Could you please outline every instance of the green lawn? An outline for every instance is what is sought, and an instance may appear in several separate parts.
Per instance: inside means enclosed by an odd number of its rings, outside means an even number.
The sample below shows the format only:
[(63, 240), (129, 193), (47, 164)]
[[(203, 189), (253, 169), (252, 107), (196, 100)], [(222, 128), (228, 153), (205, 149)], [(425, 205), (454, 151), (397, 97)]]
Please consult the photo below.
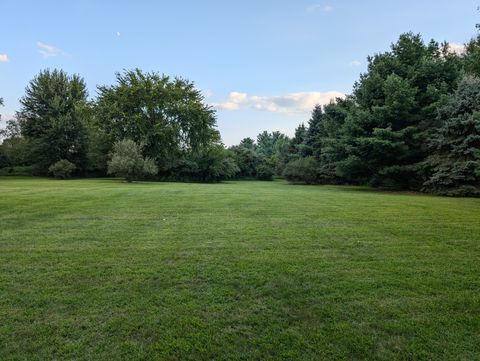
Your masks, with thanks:
[(56, 181), (43, 178), (0, 178), (0, 360), (315, 360), (350, 359), (480, 360), (480, 200), (444, 198), (423, 195), (379, 192), (357, 187), (316, 186), (293, 186), (282, 182), (231, 182), (220, 184), (152, 183), (127, 184), (113, 179)]

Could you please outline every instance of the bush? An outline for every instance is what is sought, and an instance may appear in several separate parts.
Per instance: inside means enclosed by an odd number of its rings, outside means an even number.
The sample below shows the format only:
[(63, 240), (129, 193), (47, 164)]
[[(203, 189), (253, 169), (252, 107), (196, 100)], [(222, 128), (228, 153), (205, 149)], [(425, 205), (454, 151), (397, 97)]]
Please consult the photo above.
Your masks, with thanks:
[(158, 169), (153, 159), (149, 158), (143, 158), (141, 152), (140, 146), (130, 139), (127, 139), (118, 141), (114, 144), (114, 148), (111, 159), (108, 163), (108, 174), (112, 174), (116, 176), (123, 177), (129, 182), (139, 179), (145, 176), (152, 176), (158, 174)]
[(76, 167), (73, 163), (69, 162), (68, 160), (62, 159), (51, 165), (48, 169), (49, 174), (58, 179), (65, 179), (70, 178), (73, 172), (75, 171)]
[(0, 171), (0, 176), (32, 176), (33, 174), (33, 167), (31, 166), (12, 166), (14, 167), (9, 167), (1, 168)]
[(155, 162), (155, 160), (149, 157), (145, 157), (145, 158), (143, 162), (143, 172), (142, 172), (145, 177), (151, 177), (155, 176), (158, 172), (158, 168)]
[(289, 182), (298, 183), (314, 184), (319, 182), (319, 172), (320, 164), (315, 158), (310, 156), (310, 157), (301, 158), (297, 160), (291, 162), (286, 165), (283, 175)]
[(271, 181), (273, 180), (274, 170), (272, 167), (267, 164), (263, 163), (257, 167), (256, 171), (257, 175), (256, 176), (258, 180)]
[(221, 145), (214, 145), (202, 150), (197, 153), (193, 154), (184, 162), (181, 173), (186, 179), (203, 182), (217, 182), (232, 178), (240, 171), (230, 151), (225, 150)]

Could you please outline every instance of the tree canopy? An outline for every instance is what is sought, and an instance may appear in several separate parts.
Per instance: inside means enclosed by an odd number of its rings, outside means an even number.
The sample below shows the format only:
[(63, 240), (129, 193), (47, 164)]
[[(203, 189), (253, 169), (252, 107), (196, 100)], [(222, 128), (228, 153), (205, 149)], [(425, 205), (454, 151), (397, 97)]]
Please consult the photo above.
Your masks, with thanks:
[(465, 52), (454, 53), (448, 43), (425, 42), (419, 34), (405, 33), (385, 52), (368, 57), (368, 68), (354, 85), (351, 94), (314, 107), (307, 123), (300, 123), (291, 138), (277, 131), (263, 131), (254, 138), (245, 138), (237, 145), (225, 149), (216, 126), (216, 111), (206, 103), (200, 91), (189, 80), (135, 69), (117, 73), (115, 84), (98, 86), (98, 98), (88, 101), (85, 81), (78, 75), (69, 75), (61, 70), (42, 70), (28, 85), (15, 119), (9, 121), (2, 133), (4, 139), (0, 149), (0, 168), (31, 167), (32, 172), (46, 174), (50, 168), (62, 176), (63, 172), (75, 169), (76, 175), (89, 173), (103, 175), (109, 173), (135, 179), (147, 174), (157, 179), (215, 182), (230, 178), (255, 178), (265, 180), (282, 175), (292, 182), (342, 184), (366, 184), (377, 187), (423, 191), (446, 195), (479, 196), (480, 37), (476, 35), (465, 45)]
[(87, 140), (86, 129), (81, 110), (87, 104), (87, 94), (85, 82), (79, 75), (68, 76), (63, 70), (43, 70), (30, 83), (25, 90), (25, 94), (20, 101), (21, 107), (16, 116), (21, 133), (30, 143), (31, 158), (39, 173), (44, 174), (48, 171), (48, 167), (59, 160), (64, 159), (74, 164), (77, 169), (82, 170), (86, 168)]
[(192, 82), (179, 78), (173, 78), (153, 72), (145, 73), (138, 69), (116, 73), (116, 84), (98, 87), (99, 95), (96, 106), (96, 115), (99, 128), (104, 132), (112, 143), (127, 138), (143, 145), (143, 154), (155, 160), (162, 174), (172, 174), (187, 154), (197, 152), (213, 143), (218, 143), (220, 139), (219, 132), (215, 129), (216, 121), (214, 110), (203, 102), (203, 97)]

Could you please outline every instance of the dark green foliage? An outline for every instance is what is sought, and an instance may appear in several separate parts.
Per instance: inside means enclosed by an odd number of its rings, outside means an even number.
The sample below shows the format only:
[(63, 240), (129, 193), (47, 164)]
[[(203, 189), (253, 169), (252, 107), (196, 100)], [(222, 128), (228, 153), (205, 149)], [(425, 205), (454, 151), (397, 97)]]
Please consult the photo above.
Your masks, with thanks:
[(239, 167), (239, 171), (236, 178), (255, 178), (263, 180), (272, 180), (274, 174), (281, 175), (285, 165), (288, 162), (290, 141), (287, 136), (277, 131), (271, 132), (264, 131), (258, 135), (256, 143), (252, 138), (244, 138), (238, 145), (230, 147), (230, 151), (233, 153), (235, 161)]
[[(32, 166), (32, 172), (44, 174), (49, 165), (61, 159), (70, 160), (83, 175), (101, 175), (106, 173), (108, 156), (115, 142), (128, 138), (141, 145), (140, 156), (153, 174), (153, 162), (159, 170), (157, 179), (172, 180), (218, 181), (232, 177), (270, 179), (275, 175), (285, 174), (293, 182), (344, 184), (361, 184), (398, 189), (422, 190), (451, 195), (476, 195), (478, 145), (475, 137), (477, 117), (475, 106), (464, 110), (455, 110), (454, 102), (460, 102), (460, 95), (452, 96), (464, 74), (480, 74), (480, 34), (467, 43), (465, 54), (455, 54), (447, 43), (424, 42), (419, 34), (406, 33), (400, 36), (389, 51), (368, 58), (368, 69), (355, 84), (352, 94), (323, 106), (316, 105), (306, 126), (299, 125), (292, 140), (277, 131), (260, 133), (256, 139), (246, 138), (226, 152), (216, 128), (215, 110), (204, 103), (203, 95), (189, 81), (152, 72), (148, 74), (136, 69), (117, 74), (117, 83), (111, 86), (100, 86), (98, 100), (87, 103), (84, 81), (77, 76), (70, 77), (61, 71), (42, 71), (30, 84), (22, 101), (22, 109), (0, 134), (4, 140), (0, 150), (0, 168)], [(136, 178), (142, 172), (133, 168)]]
[(308, 157), (298, 159), (290, 162), (286, 166), (283, 174), (286, 179), (291, 182), (295, 183), (299, 183), (312, 184), (319, 183), (320, 179), (320, 164), (315, 158), (311, 156), (306, 156)]
[(218, 143), (220, 139), (218, 131), (214, 128), (216, 124), (214, 110), (209, 106), (203, 103), (203, 97), (190, 81), (179, 78), (172, 78), (153, 72), (148, 74), (136, 69), (129, 71), (125, 71), (116, 75), (117, 83), (111, 86), (100, 86), (96, 109), (98, 126), (109, 138), (112, 142), (127, 138), (131, 139), (135, 142), (143, 144), (143, 155), (150, 157), (155, 160), (162, 175), (171, 176), (186, 157), (211, 144)]
[(332, 103), (324, 107), (317, 106), (313, 111), (307, 129), (302, 125), (298, 127), (289, 147), (289, 158), (294, 160), (300, 158), (314, 156), (318, 163), (317, 183), (348, 183), (419, 190), (425, 180), (424, 162), (431, 151), (428, 146), (429, 141), (434, 137), (441, 124), (438, 117), (438, 111), (445, 103), (449, 96), (456, 88), (464, 66), (464, 59), (448, 51), (448, 44), (439, 44), (433, 41), (427, 44), (423, 42), (420, 36), (409, 33), (401, 36), (388, 52), (370, 57), (368, 70), (355, 85), (353, 94), (344, 99), (337, 99)]
[(240, 146), (247, 149), (256, 150), (256, 146), (255, 142), (252, 138), (248, 137), (241, 140), (239, 146)]
[(302, 122), (295, 130), (294, 137), (290, 141), (288, 151), (288, 157), (287, 161), (295, 160), (299, 158), (304, 157), (308, 155), (309, 149), (305, 144), (307, 137), (307, 129)]
[(4, 141), (0, 144), (0, 148), (6, 162), (10, 168), (7, 170), (8, 174), (28, 175), (32, 175), (37, 167), (32, 166), (35, 162), (36, 157), (30, 140), (22, 136), (19, 122), (15, 119), (10, 119), (7, 123), (6, 128), (0, 130), (0, 136)]
[(256, 178), (259, 180), (269, 181), (273, 180), (273, 177), (275, 172), (274, 168), (267, 163), (263, 161), (257, 168), (256, 173)]
[[(143, 160), (143, 167), (137, 159), (130, 164), (125, 163), (126, 158), (116, 157), (110, 161), (110, 173), (123, 174), (129, 180), (155, 173), (158, 166), (162, 179), (195, 179), (216, 181), (230, 177), (237, 168), (229, 153), (223, 152), (219, 134), (215, 128), (216, 122), (214, 109), (203, 103), (203, 97), (190, 81), (153, 73), (144, 73), (137, 69), (117, 74), (117, 85), (99, 87), (99, 97), (95, 103), (87, 103), (84, 80), (75, 75), (71, 77), (62, 71), (43, 71), (30, 83), (22, 100), (22, 108), (17, 114), (17, 119), (10, 121), (0, 135), (4, 140), (0, 153), (2, 166), (23, 166), (26, 158), (28, 165), (34, 165), (34, 173), (46, 174), (50, 165), (61, 159), (71, 161), (83, 175), (103, 175), (107, 173), (108, 156), (115, 142), (130, 139), (141, 145), (140, 155)], [(191, 165), (194, 169), (186, 170), (187, 165)]]
[(255, 148), (259, 156), (263, 158), (269, 159), (274, 158), (274, 159), (282, 157), (288, 149), (288, 145), (289, 141), (288, 137), (278, 131), (270, 132), (264, 131), (257, 136), (256, 148)]
[(128, 139), (115, 142), (112, 154), (111, 159), (108, 163), (108, 174), (112, 174), (116, 176), (123, 177), (129, 182), (143, 178), (147, 176), (153, 176), (158, 173), (158, 169), (155, 163), (151, 158), (142, 156), (141, 147), (132, 140)]
[(222, 145), (213, 145), (190, 155), (182, 166), (182, 168), (179, 173), (183, 179), (192, 181), (207, 182), (217, 182), (232, 178), (240, 171), (234, 159), (234, 155), (229, 151), (225, 150)]
[(354, 105), (354, 101), (348, 96), (346, 100), (338, 98), (333, 102), (324, 107), (324, 112), (317, 136), (315, 140), (315, 145), (313, 150), (314, 156), (320, 161), (320, 172), (322, 181), (328, 183), (341, 183), (347, 181), (353, 182), (352, 180), (344, 177), (339, 170), (340, 163), (348, 157), (348, 152), (354, 144), (354, 138), (351, 132), (355, 130), (345, 126), (346, 119), (352, 116)]
[(468, 72), (475, 75), (480, 76), (480, 34), (467, 43), (466, 50), (465, 59), (467, 73)]
[(247, 138), (242, 140), (238, 146), (232, 146), (229, 150), (233, 153), (234, 159), (237, 165), (239, 170), (237, 176), (241, 178), (254, 178), (256, 175), (256, 170), (261, 161), (256, 151), (256, 147), (253, 140)]
[(6, 154), (5, 155), (4, 147), (1, 143), (0, 145), (0, 169), (3, 168), (7, 167), (11, 165), (10, 161)]
[(98, 128), (94, 125), (89, 127), (88, 144), (88, 149), (87, 158), (88, 162), (87, 169), (88, 175), (98, 175), (102, 176), (107, 174), (107, 165), (109, 154), (111, 147), (108, 136), (104, 133), (98, 130)]
[(428, 180), (424, 185), (426, 190), (439, 194), (455, 196), (480, 196), (480, 78), (469, 76), (463, 79), (457, 91), (440, 111), (440, 116), (443, 120), (443, 125), (431, 142), (433, 154), (428, 158), (426, 164), (431, 170), (431, 174)]
[(31, 164), (32, 157), (32, 153), (29, 141), (22, 137), (11, 137), (4, 140), (0, 147), (4, 156), (8, 160), (8, 165), (13, 166), (25, 166)]
[(32, 176), (34, 172), (34, 170), (32, 166), (8, 166), (4, 168), (0, 168), (0, 176)]
[(278, 131), (270, 132), (264, 131), (257, 136), (256, 151), (262, 162), (258, 165), (263, 167), (262, 172), (266, 171), (269, 167), (275, 173), (281, 175), (286, 162), (287, 162), (288, 156), (289, 141), (288, 137)]
[(20, 101), (22, 109), (16, 114), (22, 136), (29, 140), (32, 161), (36, 166), (39, 173), (46, 174), (50, 165), (61, 159), (65, 159), (74, 164), (79, 171), (86, 169), (87, 139), (87, 133), (81, 110), (86, 102), (87, 92), (84, 80), (78, 75), (69, 76), (63, 70), (43, 70), (30, 83), (25, 90), (26, 94)]
[(322, 131), (323, 125), (323, 111), (322, 106), (316, 105), (313, 110), (311, 117), (308, 123), (308, 127), (306, 129), (306, 133), (304, 137), (304, 142), (305, 148), (303, 151), (303, 155), (313, 155), (315, 150), (319, 145), (318, 143), (320, 139), (324, 135)]
[(62, 159), (51, 165), (48, 170), (49, 174), (58, 179), (66, 179), (71, 177), (73, 172), (75, 171), (76, 167), (73, 163), (69, 162), (68, 160)]
[(358, 107), (346, 120), (346, 132), (350, 145), (344, 160), (340, 161), (341, 173), (344, 177), (376, 185), (418, 189), (421, 183), (416, 167), (424, 160), (428, 153), (425, 145), (438, 124), (435, 120), (437, 107), (456, 86), (460, 72), (460, 60), (455, 56), (442, 51), (443, 47), (434, 42), (425, 45), (419, 35), (405, 34), (392, 47), (392, 51), (369, 58), (369, 68), (367, 73), (362, 75), (354, 90), (354, 99)]

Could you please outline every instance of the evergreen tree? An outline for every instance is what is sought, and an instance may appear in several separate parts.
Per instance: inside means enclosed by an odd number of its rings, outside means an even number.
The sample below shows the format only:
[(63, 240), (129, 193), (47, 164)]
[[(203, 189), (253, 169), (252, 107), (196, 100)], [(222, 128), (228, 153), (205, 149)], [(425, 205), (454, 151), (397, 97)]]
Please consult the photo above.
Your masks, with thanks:
[(314, 108), (312, 112), (311, 117), (308, 122), (307, 132), (305, 138), (305, 153), (309, 156), (314, 154), (315, 147), (318, 151), (319, 146), (318, 142), (320, 137), (324, 135), (322, 131), (322, 126), (323, 126), (322, 122), (323, 114), (322, 106), (317, 104)]
[[(465, 65), (467, 72), (480, 76), (480, 34), (469, 41), (466, 46)], [(480, 29), (478, 26), (477, 24), (477, 29)]]
[(426, 162), (432, 173), (428, 181), (424, 184), (426, 190), (439, 194), (457, 196), (480, 196), (480, 77), (467, 76), (462, 81), (458, 89), (447, 104), (440, 110), (440, 115), (444, 122), (431, 144), (433, 153)]
[(245, 138), (241, 140), (240, 145), (233, 146), (228, 149), (234, 154), (234, 159), (239, 169), (237, 175), (238, 177), (242, 177), (251, 178), (256, 177), (257, 173), (256, 170), (261, 162), (261, 160), (256, 151), (257, 146), (252, 138)]
[(345, 99), (338, 98), (324, 107), (324, 111), (321, 130), (318, 135), (314, 147), (314, 156), (320, 161), (319, 174), (319, 178), (322, 183), (341, 183), (345, 181), (338, 169), (341, 161), (347, 158), (347, 150), (351, 147), (353, 137), (349, 135), (344, 126), (347, 118), (352, 112), (351, 108), (355, 105), (349, 96)]
[(295, 160), (307, 156), (308, 151), (306, 149), (305, 143), (307, 135), (307, 129), (302, 122), (295, 130), (294, 137), (290, 140), (289, 149), (289, 157), (288, 161)]
[(436, 116), (437, 108), (443, 104), (446, 96), (455, 90), (461, 71), (461, 61), (457, 56), (446, 51), (447, 44), (440, 45), (432, 41), (426, 45), (419, 36), (410, 33), (401, 35), (397, 43), (393, 44), (391, 51), (369, 58), (368, 72), (362, 75), (359, 82), (355, 86), (353, 95), (356, 106), (346, 120), (343, 133), (349, 139), (344, 160), (339, 162), (339, 174), (348, 179), (354, 179), (359, 182), (368, 182), (373, 185), (378, 185), (418, 189), (423, 182), (419, 167), (428, 154), (428, 141), (439, 124)]

